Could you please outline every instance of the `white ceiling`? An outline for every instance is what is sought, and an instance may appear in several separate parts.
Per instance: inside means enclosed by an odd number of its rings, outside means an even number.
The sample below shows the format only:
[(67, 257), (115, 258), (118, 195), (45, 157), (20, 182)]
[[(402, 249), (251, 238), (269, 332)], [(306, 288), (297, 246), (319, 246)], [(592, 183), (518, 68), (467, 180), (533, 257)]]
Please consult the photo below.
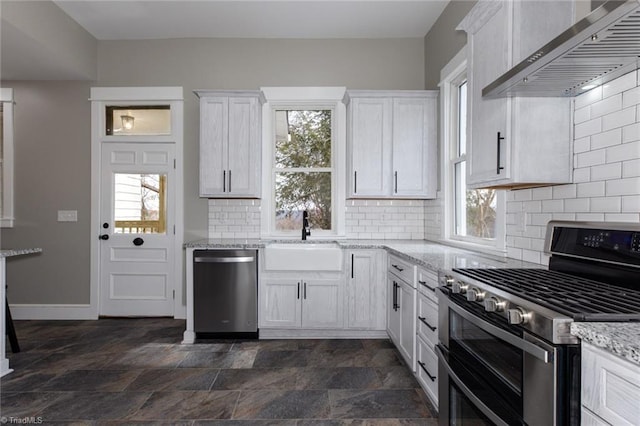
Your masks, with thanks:
[(285, 1), (267, 0), (183, 0), (53, 0), (57, 5), (97, 39), (102, 40), (150, 39), (199, 37), (280, 38), (395, 38), (424, 37), (450, 0), (289, 0)]

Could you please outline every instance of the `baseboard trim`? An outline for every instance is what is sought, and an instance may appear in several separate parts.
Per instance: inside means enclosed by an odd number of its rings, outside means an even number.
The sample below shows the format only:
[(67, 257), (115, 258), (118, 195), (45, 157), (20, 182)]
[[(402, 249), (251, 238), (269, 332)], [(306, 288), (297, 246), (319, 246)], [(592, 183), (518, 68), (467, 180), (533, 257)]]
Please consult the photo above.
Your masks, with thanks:
[(386, 331), (382, 330), (347, 330), (341, 329), (331, 330), (317, 330), (307, 329), (303, 330), (297, 329), (276, 329), (260, 328), (259, 339), (310, 339), (323, 338), (346, 339), (388, 339), (389, 337)]
[(88, 304), (10, 304), (11, 315), (14, 320), (93, 320), (98, 319), (96, 308)]

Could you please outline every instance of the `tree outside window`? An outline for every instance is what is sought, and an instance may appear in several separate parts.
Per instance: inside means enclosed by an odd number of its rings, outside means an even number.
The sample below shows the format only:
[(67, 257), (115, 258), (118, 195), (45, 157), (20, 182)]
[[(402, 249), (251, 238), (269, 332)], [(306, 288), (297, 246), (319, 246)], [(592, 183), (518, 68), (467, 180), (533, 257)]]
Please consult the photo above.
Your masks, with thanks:
[(323, 230), (332, 230), (332, 110), (275, 110), (275, 125), (276, 129), (274, 173), (275, 189), (275, 229), (279, 231), (300, 230), (302, 226), (302, 212), (306, 210), (309, 214), (309, 220), (312, 228)]

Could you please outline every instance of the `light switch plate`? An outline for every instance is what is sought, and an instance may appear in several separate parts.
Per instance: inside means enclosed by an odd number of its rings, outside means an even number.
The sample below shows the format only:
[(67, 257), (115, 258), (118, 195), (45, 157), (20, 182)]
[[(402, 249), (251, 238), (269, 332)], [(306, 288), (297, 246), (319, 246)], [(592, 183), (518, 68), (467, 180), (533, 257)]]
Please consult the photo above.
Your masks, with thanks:
[(77, 214), (77, 210), (59, 210), (57, 215), (58, 217), (57, 218), (58, 222), (76, 222), (78, 221)]

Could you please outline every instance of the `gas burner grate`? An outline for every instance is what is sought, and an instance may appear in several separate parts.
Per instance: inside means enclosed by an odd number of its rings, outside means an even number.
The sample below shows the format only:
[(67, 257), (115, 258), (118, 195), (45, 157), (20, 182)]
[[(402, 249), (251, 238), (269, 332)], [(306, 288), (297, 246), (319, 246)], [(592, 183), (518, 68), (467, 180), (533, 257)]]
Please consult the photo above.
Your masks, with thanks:
[(500, 289), (522, 298), (571, 317), (577, 321), (640, 321), (640, 290), (635, 290), (578, 277), (560, 272), (538, 269), (453, 269), (457, 273)]

